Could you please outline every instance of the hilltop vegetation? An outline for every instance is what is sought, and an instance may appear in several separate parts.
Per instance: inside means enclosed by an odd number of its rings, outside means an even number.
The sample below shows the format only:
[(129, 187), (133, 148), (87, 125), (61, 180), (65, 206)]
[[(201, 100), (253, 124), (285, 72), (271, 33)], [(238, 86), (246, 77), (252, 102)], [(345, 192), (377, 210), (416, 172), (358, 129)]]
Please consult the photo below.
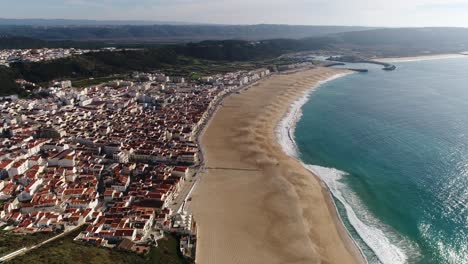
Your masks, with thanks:
[(14, 94), (20, 94), (21, 92), (19, 85), (15, 82), (17, 75), (14, 71), (9, 68), (4, 66), (0, 66), (0, 96), (2, 96)]
[(127, 73), (133, 71), (146, 71), (159, 70), (176, 72), (182, 75), (189, 74), (193, 72), (206, 73), (217, 71), (237, 70), (229, 67), (230, 63), (242, 61), (246, 62), (272, 59), (284, 53), (305, 50), (309, 47), (317, 49), (327, 47), (327, 42), (314, 40), (306, 42), (295, 40), (272, 40), (252, 43), (247, 41), (209, 41), (198, 43), (191, 43), (184, 45), (173, 45), (141, 50), (126, 50), (115, 52), (106, 51), (86, 54), (50, 61), (31, 63), (16, 63), (11, 65), (8, 76), (13, 76), (37, 83), (42, 83), (61, 78), (79, 78), (100, 77), (118, 73)]
[[(394, 56), (409, 56), (468, 51), (468, 29), (438, 28), (430, 28), (414, 29), (381, 29), (333, 34), (327, 36), (299, 39), (276, 39), (259, 41), (232, 40), (192, 42), (184, 44), (179, 44), (152, 46), (139, 50), (125, 50), (117, 52), (110, 52), (106, 51), (81, 55), (53, 61), (34, 63), (18, 63), (11, 65), (11, 69), (0, 67), (0, 94), (10, 94), (19, 90), (14, 82), (14, 78), (23, 78), (31, 82), (43, 83), (54, 79), (65, 78), (78, 79), (103, 77), (115, 74), (122, 74), (134, 71), (145, 71), (160, 70), (173, 75), (196, 75), (240, 69), (250, 69), (254, 67), (269, 65), (264, 61), (270, 61), (281, 55), (292, 52), (313, 51), (319, 50), (337, 54), (358, 54), (362, 56), (375, 56), (379, 57)], [(59, 42), (12, 38), (10, 45), (22, 46), (25, 42), (33, 44), (55, 45)], [(70, 29), (64, 28), (65, 32)], [(2, 41), (0, 37), (0, 46)]]
[[(11, 64), (10, 67), (0, 67), (0, 95), (17, 94), (20, 90), (14, 80), (19, 78), (36, 83), (45, 83), (55, 79), (65, 79), (80, 80), (74, 84), (90, 84), (95, 82), (83, 81), (83, 79), (94, 78), (98, 80), (108, 79), (103, 77), (118, 74), (123, 74), (135, 71), (148, 71), (159, 70), (171, 75), (177, 75), (182, 76), (232, 71), (244, 69), (249, 70), (255, 68), (257, 64), (250, 61), (272, 58), (280, 53), (280, 49), (269, 54), (262, 50), (262, 45), (255, 48), (251, 47), (248, 41), (217, 42), (200, 44), (166, 46), (139, 50), (126, 50), (114, 52), (108, 51), (96, 52), (49, 61), (37, 62), (24, 62)], [(245, 61), (240, 64), (236, 61)]]
[(51, 242), (43, 246), (33, 250), (24, 255), (19, 256), (8, 262), (13, 264), (18, 263), (28, 263), (32, 264), (41, 263), (110, 263), (115, 264), (126, 263), (143, 264), (147, 263), (158, 264), (186, 264), (190, 263), (179, 254), (178, 249), (178, 239), (172, 235), (168, 234), (163, 239), (159, 240), (157, 248), (152, 248), (148, 254), (144, 255), (140, 255), (130, 252), (123, 251), (115, 249), (110, 249), (95, 246), (81, 242), (72, 240), (79, 232), (75, 231), (60, 239)]
[(302, 26), (280, 25), (111, 25), (107, 26), (103, 25), (69, 26), (37, 26), (37, 24), (33, 26), (20, 25), (22, 26), (0, 25), (0, 34), (19, 36), (48, 40), (110, 41), (131, 42), (142, 42), (146, 41), (167, 42), (214, 40), (236, 39), (249, 40), (260, 40), (280, 38), (298, 39), (309, 37), (317, 37), (337, 33), (371, 29), (363, 27), (327, 26)]
[(5, 255), (22, 248), (32, 246), (48, 239), (58, 234), (52, 233), (38, 233), (30, 235), (18, 234), (13, 233), (9, 231), (0, 230), (0, 256)]
[(468, 47), (468, 28), (396, 28), (378, 29), (335, 27), (321, 27), (270, 25), (231, 26), (170, 25), (136, 26), (52, 27), (0, 26), (0, 49), (13, 48), (65, 47), (86, 48), (99, 48), (109, 46), (124, 48), (155, 48), (161, 46), (161, 42), (185, 41), (190, 44), (175, 44), (171, 46), (183, 54), (192, 54), (200, 58), (229, 60), (236, 59), (248, 60), (253, 58), (273, 56), (290, 51), (314, 50), (326, 47), (338, 50), (347, 50), (380, 55), (414, 55), (423, 52), (441, 53), (465, 51)]
[(177, 56), (171, 49), (162, 48), (160, 49), (152, 49), (133, 51), (134, 50), (115, 52), (107, 51), (92, 53), (50, 61), (34, 63), (16, 63), (11, 65), (11, 68), (20, 76), (28, 81), (40, 83), (49, 81), (58, 78), (69, 77), (67, 78), (86, 77), (96, 77), (118, 73), (133, 71), (137, 71), (157, 69), (164, 64), (177, 64)]
[(368, 53), (371, 51), (378, 55), (389, 56), (404, 56), (409, 55), (413, 56), (425, 53), (444, 53), (459, 52), (468, 50), (468, 28), (393, 28), (391, 29), (381, 29), (341, 33), (330, 36), (335, 47), (340, 48), (345, 48)]
[(70, 40), (52, 41), (38, 39), (34, 38), (18, 36), (6, 35), (0, 35), (0, 49), (26, 49), (49, 48), (68, 48), (91, 49), (97, 49), (109, 47), (124, 48), (148, 48), (162, 46), (157, 43), (111, 43), (99, 41), (94, 42), (92, 41), (74, 41)]
[(198, 43), (190, 43), (183, 45), (173, 46), (172, 49), (178, 54), (203, 59), (219, 61), (237, 61), (260, 60), (274, 58), (289, 52), (293, 52), (324, 49), (331, 48), (331, 39), (327, 38), (311, 38), (309, 39), (296, 40), (288, 39), (283, 39), (267, 40), (258, 42), (238, 41), (234, 40), (222, 41), (205, 41)]

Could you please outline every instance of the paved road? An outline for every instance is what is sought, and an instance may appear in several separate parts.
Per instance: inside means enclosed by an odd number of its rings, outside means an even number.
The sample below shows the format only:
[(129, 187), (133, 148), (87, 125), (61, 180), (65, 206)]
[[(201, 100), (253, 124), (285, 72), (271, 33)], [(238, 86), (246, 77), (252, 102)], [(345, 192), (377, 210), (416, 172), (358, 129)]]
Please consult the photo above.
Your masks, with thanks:
[(194, 187), (198, 180), (199, 174), (199, 172), (195, 172), (194, 176), (188, 177), (177, 196), (169, 205), (173, 212), (178, 212), (184, 204), (185, 201), (189, 198), (189, 194)]
[(25, 247), (13, 252), (1, 257), (0, 258), (0, 262), (5, 262), (11, 260), (16, 257), (24, 254), (32, 250), (40, 247), (48, 243), (67, 235), (72, 232), (81, 227), (84, 224), (82, 224), (51, 238), (44, 241), (40, 243), (30, 247)]

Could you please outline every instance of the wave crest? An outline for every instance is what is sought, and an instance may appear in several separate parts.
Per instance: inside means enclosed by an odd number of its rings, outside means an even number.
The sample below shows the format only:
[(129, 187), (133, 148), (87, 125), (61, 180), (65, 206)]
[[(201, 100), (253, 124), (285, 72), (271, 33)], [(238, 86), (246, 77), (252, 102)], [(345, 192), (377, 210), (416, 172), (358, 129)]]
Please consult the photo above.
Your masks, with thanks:
[[(333, 196), (341, 202), (345, 208), (346, 212), (346, 216), (361, 238), (374, 253), (381, 262), (385, 264), (389, 263), (394, 264), (406, 263), (408, 258), (404, 251), (399, 247), (391, 242), (391, 240), (385, 235), (388, 235), (388, 228), (383, 225), (364, 208), (359, 200), (346, 185), (340, 181), (347, 173), (333, 168), (329, 168), (313, 165), (303, 164), (303, 166), (316, 175), (327, 185)], [(302, 107), (308, 100), (312, 92), (314, 87), (313, 87), (291, 105), (289, 110), (277, 126), (276, 131), (277, 139), (282, 148), (285, 153), (294, 158), (298, 158), (299, 154), (294, 138), (294, 131), (297, 123), (302, 115)], [(400, 237), (396, 235), (392, 235), (392, 240), (399, 239), (401, 243), (408, 247), (414, 247), (404, 240)], [(329, 81), (345, 76), (346, 74), (340, 74), (318, 83), (317, 86)], [(360, 211), (360, 216), (365, 216), (366, 220), (365, 224), (357, 215), (353, 208)]]
[(359, 236), (374, 253), (382, 263), (397, 264), (407, 263), (408, 258), (404, 251), (399, 247), (391, 242), (394, 240), (399, 240), (405, 244), (408, 244), (390, 231), (366, 210), (360, 201), (346, 185), (340, 181), (347, 173), (333, 168), (329, 168), (313, 165), (303, 164), (306, 168), (321, 179), (327, 186), (333, 195), (344, 207), (346, 211), (346, 217), (357, 232)]

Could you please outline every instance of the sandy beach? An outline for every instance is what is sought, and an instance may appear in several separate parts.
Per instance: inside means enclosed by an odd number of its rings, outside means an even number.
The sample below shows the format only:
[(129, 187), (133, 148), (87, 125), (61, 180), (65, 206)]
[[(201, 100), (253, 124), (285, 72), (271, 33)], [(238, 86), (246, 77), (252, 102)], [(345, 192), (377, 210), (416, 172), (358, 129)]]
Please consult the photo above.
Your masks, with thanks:
[(262, 263), (362, 263), (363, 259), (339, 220), (329, 194), (323, 183), (302, 166), (299, 161), (287, 155), (278, 142), (276, 128), (295, 101), (303, 96), (306, 91), (320, 82), (343, 72), (337, 69), (319, 68), (284, 75), (275, 75), (237, 94), (229, 96), (214, 116), (201, 140), (204, 149), (206, 169), (201, 176), (201, 180), (193, 195), (191, 207), (198, 225), (197, 264)]
[(429, 60), (443, 59), (458, 58), (462, 58), (467, 56), (468, 54), (464, 53), (463, 54), (459, 53), (456, 53), (452, 54), (446, 54), (426, 55), (409, 57), (405, 57), (385, 58), (381, 58), (373, 59), (380, 62), (389, 62), (387, 63), (396, 62), (408, 62), (412, 61)]

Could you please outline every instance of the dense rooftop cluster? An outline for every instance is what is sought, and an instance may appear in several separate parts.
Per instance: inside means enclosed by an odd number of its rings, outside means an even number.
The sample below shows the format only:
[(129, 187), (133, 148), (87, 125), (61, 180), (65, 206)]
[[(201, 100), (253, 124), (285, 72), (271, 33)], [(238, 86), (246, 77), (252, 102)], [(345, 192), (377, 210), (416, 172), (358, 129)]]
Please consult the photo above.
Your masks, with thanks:
[(189, 254), (196, 231), (196, 225), (192, 217), (183, 211), (173, 212), (168, 206), (179, 193), (187, 178), (195, 172), (195, 167), (200, 164), (197, 137), (215, 107), (225, 95), (244, 85), (268, 75), (270, 71), (262, 69), (250, 72), (239, 72), (207, 77), (197, 84), (185, 81), (182, 77), (170, 77), (159, 74), (135, 73), (131, 81), (116, 80), (103, 85), (81, 89), (72, 88), (69, 81), (61, 82), (59, 86), (47, 89), (49, 95), (41, 99), (0, 101), (0, 223), (4, 229), (20, 233), (51, 232), (67, 232), (85, 224), (87, 228), (76, 238), (98, 245), (112, 247), (116, 246), (137, 251), (143, 246), (153, 245), (163, 235), (163, 231), (176, 232), (186, 235), (182, 241), (184, 255)]
[(71, 48), (43, 48), (41, 49), (12, 49), (0, 50), (0, 65), (9, 65), (10, 63), (21, 62), (37, 62), (57, 59), (64, 58), (75, 55), (80, 55), (86, 53), (92, 52), (94, 50), (87, 50)]
[(77, 55), (80, 55), (93, 52), (106, 51), (121, 51), (122, 49), (111, 48), (93, 49), (62, 48), (42, 48), (38, 49), (8, 49), (0, 50), (0, 65), (9, 66), (10, 63), (23, 62), (38, 62), (59, 59)]

